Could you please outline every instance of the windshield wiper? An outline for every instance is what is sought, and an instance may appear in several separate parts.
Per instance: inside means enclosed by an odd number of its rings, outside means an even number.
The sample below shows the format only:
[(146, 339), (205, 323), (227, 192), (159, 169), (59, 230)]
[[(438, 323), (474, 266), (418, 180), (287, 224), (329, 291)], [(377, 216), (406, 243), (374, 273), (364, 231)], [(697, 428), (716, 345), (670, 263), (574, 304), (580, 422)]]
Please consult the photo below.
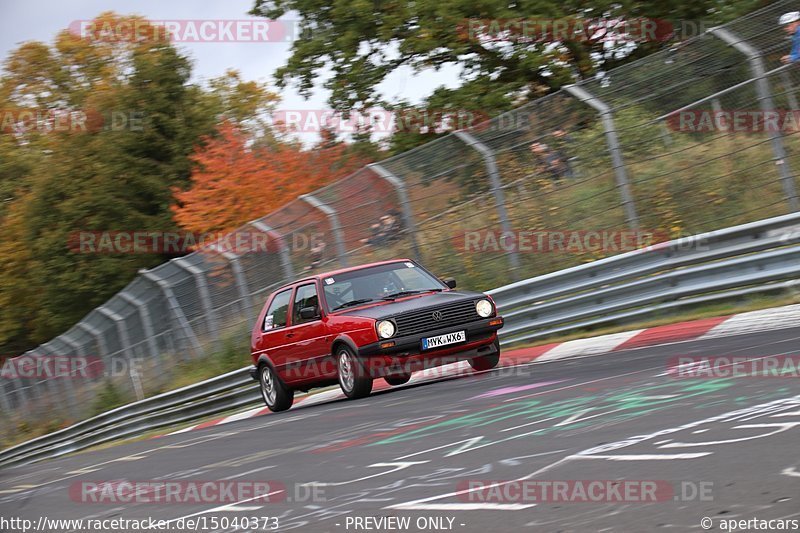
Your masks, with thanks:
[(381, 298), (383, 300), (392, 300), (397, 298), (403, 296), (422, 293), (429, 292), (440, 292), (444, 289), (438, 288), (430, 288), (432, 289), (411, 290), (407, 290), (388, 295)]
[(364, 299), (358, 299), (347, 302), (338, 306), (331, 311), (334, 311), (338, 310), (340, 309), (374, 301), (374, 300), (370, 298), (366, 298)]

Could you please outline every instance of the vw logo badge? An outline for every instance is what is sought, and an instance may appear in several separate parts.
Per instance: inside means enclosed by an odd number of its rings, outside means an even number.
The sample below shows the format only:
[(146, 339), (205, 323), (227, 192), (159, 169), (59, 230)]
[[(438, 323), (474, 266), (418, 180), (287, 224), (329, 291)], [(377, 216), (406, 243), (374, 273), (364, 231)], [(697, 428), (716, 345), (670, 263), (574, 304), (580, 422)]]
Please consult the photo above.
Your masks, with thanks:
[(441, 321), (443, 317), (441, 311), (434, 311), (431, 316), (434, 321)]

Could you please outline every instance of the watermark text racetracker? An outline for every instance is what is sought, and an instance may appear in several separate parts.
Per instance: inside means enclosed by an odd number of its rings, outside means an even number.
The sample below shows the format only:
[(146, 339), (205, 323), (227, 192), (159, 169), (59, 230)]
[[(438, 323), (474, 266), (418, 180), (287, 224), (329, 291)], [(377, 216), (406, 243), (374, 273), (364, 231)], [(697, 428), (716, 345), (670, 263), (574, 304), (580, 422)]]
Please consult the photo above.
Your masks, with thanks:
[(603, 229), (591, 230), (518, 230), (506, 231), (491, 229), (478, 229), (459, 232), (452, 237), (456, 248), (467, 252), (484, 253), (496, 252), (561, 253), (618, 252), (629, 251), (655, 245), (669, 240), (668, 233), (659, 230), (643, 231), (607, 230)]
[(75, 36), (95, 42), (120, 42), (163, 41), (189, 43), (211, 42), (216, 43), (279, 43), (297, 40), (301, 30), (297, 20), (268, 20), (261, 18), (250, 19), (187, 19), (153, 20), (141, 19), (127, 20), (76, 20), (70, 23), (69, 30)]
[(610, 480), (591, 479), (553, 480), (534, 479), (518, 480), (473, 480), (461, 480), (457, 485), (458, 496), (461, 501), (472, 503), (648, 503), (684, 501), (713, 501), (713, 482), (654, 480), (626, 480), (622, 479)]
[(195, 251), (223, 252), (232, 252), (236, 254), (275, 252), (287, 248), (295, 252), (313, 250), (325, 245), (325, 233), (316, 231), (308, 232), (295, 232), (288, 236), (283, 236), (276, 233), (254, 231), (220, 232), (206, 232), (130, 230), (128, 231), (78, 231), (69, 236), (67, 246), (73, 253), (94, 254), (149, 254), (182, 255)]
[(678, 356), (669, 358), (667, 374), (675, 378), (703, 378), (710, 379), (751, 377), (760, 378), (800, 378), (800, 355), (743, 356), (726, 356)]

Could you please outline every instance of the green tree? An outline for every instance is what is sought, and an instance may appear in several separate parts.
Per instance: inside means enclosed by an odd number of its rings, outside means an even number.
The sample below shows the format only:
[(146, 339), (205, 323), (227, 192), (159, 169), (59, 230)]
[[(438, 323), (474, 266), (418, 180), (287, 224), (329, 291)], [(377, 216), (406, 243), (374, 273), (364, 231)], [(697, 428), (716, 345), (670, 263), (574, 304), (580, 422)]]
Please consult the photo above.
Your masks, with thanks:
[(391, 73), (408, 66), (415, 71), (453, 66), (460, 67), (462, 83), (458, 88), (438, 88), (425, 105), (439, 109), (465, 103), (469, 109), (479, 109), (493, 115), (568, 83), (649, 53), (664, 43), (645, 42), (631, 50), (627, 43), (611, 46), (599, 39), (564, 42), (558, 46), (525, 38), (515, 38), (502, 42), (474, 38), (470, 30), (474, 21), (507, 21), (579, 17), (584, 19), (647, 18), (667, 20), (702, 20), (707, 24), (729, 20), (758, 6), (760, 0), (708, 0), (672, 2), (623, 0), (510, 2), (499, 0), (464, 1), (460, 0), (421, 0), (414, 2), (365, 2), (361, 0), (256, 0), (250, 13), (274, 19), (289, 13), (299, 18), (301, 37), (293, 43), (292, 54), (287, 64), (275, 73), (280, 86), (296, 81), (303, 94), (309, 95), (323, 69), (331, 69), (332, 75), (323, 86), (331, 91), (330, 104), (338, 110), (357, 109), (386, 104), (379, 95), (376, 87)]

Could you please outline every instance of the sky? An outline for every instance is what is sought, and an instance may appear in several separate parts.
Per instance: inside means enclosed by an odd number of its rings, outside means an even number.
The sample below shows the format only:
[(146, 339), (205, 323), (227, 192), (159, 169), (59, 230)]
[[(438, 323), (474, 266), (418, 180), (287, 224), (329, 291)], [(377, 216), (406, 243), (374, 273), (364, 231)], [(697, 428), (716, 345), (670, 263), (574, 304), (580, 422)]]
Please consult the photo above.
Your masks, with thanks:
[[(0, 0), (0, 55), (3, 59), (22, 42), (33, 40), (51, 42), (57, 33), (75, 21), (90, 20), (103, 11), (114, 11), (120, 14), (137, 14), (153, 20), (207, 19), (238, 20), (253, 18), (246, 15), (253, 5), (252, 0)], [(248, 43), (203, 42), (199, 43), (178, 43), (179, 47), (193, 60), (195, 81), (201, 81), (221, 75), (228, 69), (240, 70), (244, 79), (266, 82), (275, 90), (273, 74), (277, 68), (285, 63), (290, 55), (291, 42)], [(455, 87), (459, 85), (458, 71), (453, 67), (436, 72), (431, 70), (416, 75), (409, 69), (400, 69), (388, 77), (379, 87), (381, 94), (392, 102), (400, 98), (417, 103), (439, 86)], [(278, 107), (284, 110), (327, 109), (328, 93), (321, 87), (325, 79), (320, 79), (311, 97), (306, 101), (292, 86), (279, 91), (282, 100)]]

